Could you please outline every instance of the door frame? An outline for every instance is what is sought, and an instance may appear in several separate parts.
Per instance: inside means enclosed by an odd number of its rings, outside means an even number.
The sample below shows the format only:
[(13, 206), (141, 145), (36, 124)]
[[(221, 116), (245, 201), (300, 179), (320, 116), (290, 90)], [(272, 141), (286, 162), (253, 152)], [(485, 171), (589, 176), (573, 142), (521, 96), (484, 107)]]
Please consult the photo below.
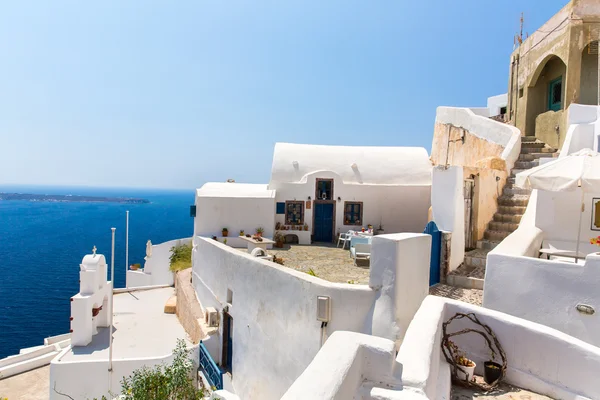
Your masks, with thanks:
[(312, 206), (313, 210), (312, 217), (312, 230), (311, 235), (313, 240), (315, 235), (315, 231), (316, 223), (315, 225), (316, 213), (316, 204), (333, 204), (332, 217), (332, 243), (335, 243), (336, 237), (336, 233), (335, 229), (336, 225), (336, 200), (313, 200), (313, 204)]
[[(228, 344), (230, 336), (233, 343), (233, 337), (232, 332), (233, 318), (228, 311), (223, 310), (223, 324), (221, 358), (221, 366), (223, 370), (227, 372), (232, 373), (232, 365), (228, 366), (228, 359), (230, 355), (232, 360), (232, 355), (233, 354), (229, 355)], [(233, 344), (232, 342), (232, 346), (231, 352), (233, 352)], [(229, 318), (229, 323), (225, 321)]]
[[(564, 91), (563, 90), (563, 77), (562, 75), (557, 78), (549, 82), (548, 86), (547, 105), (549, 111), (559, 111), (563, 109), (563, 100), (564, 102), (563, 95)], [(552, 103), (552, 95), (553, 89), (559, 82), (561, 84), (560, 103)], [(553, 108), (553, 104), (558, 104), (558, 108), (554, 107)]]

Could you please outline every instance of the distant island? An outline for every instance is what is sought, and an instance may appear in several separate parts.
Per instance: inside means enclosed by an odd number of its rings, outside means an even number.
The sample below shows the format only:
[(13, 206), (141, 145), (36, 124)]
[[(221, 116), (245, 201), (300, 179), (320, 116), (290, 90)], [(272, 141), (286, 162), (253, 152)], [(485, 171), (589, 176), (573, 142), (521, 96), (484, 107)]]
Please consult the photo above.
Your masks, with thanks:
[(141, 204), (150, 203), (148, 199), (136, 198), (110, 197), (94, 196), (72, 195), (46, 194), (4, 193), (0, 192), (0, 200), (17, 200), (41, 202), (105, 202), (131, 204)]

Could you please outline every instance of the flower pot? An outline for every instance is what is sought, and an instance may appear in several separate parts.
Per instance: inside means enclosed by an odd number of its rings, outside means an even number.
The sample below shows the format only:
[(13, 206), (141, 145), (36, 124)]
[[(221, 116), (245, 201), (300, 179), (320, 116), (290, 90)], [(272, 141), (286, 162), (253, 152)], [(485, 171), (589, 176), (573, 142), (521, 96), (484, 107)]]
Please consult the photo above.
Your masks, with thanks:
[(130, 270), (136, 271), (137, 270), (141, 267), (140, 266), (135, 264), (131, 264), (133, 265), (130, 265)]
[(228, 235), (228, 231), (222, 231), (222, 235), (223, 237), (227, 237)]
[[(476, 366), (475, 362), (471, 361), (473, 365), (469, 367), (460, 365), (457, 367), (467, 374), (467, 379), (469, 382), (473, 380), (474, 372), (474, 370)], [(462, 380), (463, 378), (463, 374), (458, 374), (458, 378)]]
[(488, 384), (492, 384), (502, 378), (502, 366), (499, 364), (492, 361), (486, 361), (484, 364), (484, 381)]

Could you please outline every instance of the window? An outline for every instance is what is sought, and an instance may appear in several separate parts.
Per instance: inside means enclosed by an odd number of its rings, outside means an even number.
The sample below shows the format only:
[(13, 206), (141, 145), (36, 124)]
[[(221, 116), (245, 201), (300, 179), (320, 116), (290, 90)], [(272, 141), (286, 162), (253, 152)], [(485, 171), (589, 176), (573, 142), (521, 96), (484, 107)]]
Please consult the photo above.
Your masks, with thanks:
[(522, 88), (520, 88), (518, 93), (518, 97), (521, 98), (523, 97), (524, 93), (524, 89)]
[(507, 107), (505, 106), (506, 107), (501, 107), (500, 110), (500, 115), (503, 115), (507, 113)]
[(190, 206), (190, 217), (196, 217), (196, 207), (197, 206), (194, 205)]
[(333, 200), (333, 179), (316, 179), (316, 191), (315, 196), (317, 200)]
[(276, 214), (285, 214), (285, 202), (277, 202), (276, 205)]
[(304, 225), (304, 201), (286, 201), (285, 206), (285, 221), (286, 225)]
[(548, 102), (548, 109), (554, 111), (558, 111), (562, 109), (562, 76), (554, 80), (549, 83)]
[(344, 225), (362, 225), (362, 216), (363, 206), (362, 202), (344, 202)]

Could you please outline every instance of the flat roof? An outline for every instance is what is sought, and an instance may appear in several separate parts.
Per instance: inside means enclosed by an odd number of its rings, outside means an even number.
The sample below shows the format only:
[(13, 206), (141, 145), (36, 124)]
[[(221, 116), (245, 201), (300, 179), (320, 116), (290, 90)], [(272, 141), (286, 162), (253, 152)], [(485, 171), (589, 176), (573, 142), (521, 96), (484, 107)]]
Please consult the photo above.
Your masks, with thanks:
[(268, 184), (262, 184), (234, 183), (226, 182), (208, 182), (196, 191), (196, 195), (199, 197), (225, 197), (230, 198), (234, 197), (243, 198), (274, 198), (276, 191), (268, 189)]
[[(168, 299), (175, 294), (175, 288), (168, 287), (158, 289), (144, 290), (115, 294), (114, 301), (113, 360), (150, 357), (159, 357), (171, 354), (179, 338), (186, 340), (189, 347), (191, 343), (186, 332), (179, 322), (175, 314), (164, 314), (164, 306)], [(61, 357), (60, 361), (73, 362), (96, 360), (108, 360), (109, 346), (109, 328), (98, 328), (98, 334), (93, 336), (92, 342), (87, 346), (72, 347)]]

